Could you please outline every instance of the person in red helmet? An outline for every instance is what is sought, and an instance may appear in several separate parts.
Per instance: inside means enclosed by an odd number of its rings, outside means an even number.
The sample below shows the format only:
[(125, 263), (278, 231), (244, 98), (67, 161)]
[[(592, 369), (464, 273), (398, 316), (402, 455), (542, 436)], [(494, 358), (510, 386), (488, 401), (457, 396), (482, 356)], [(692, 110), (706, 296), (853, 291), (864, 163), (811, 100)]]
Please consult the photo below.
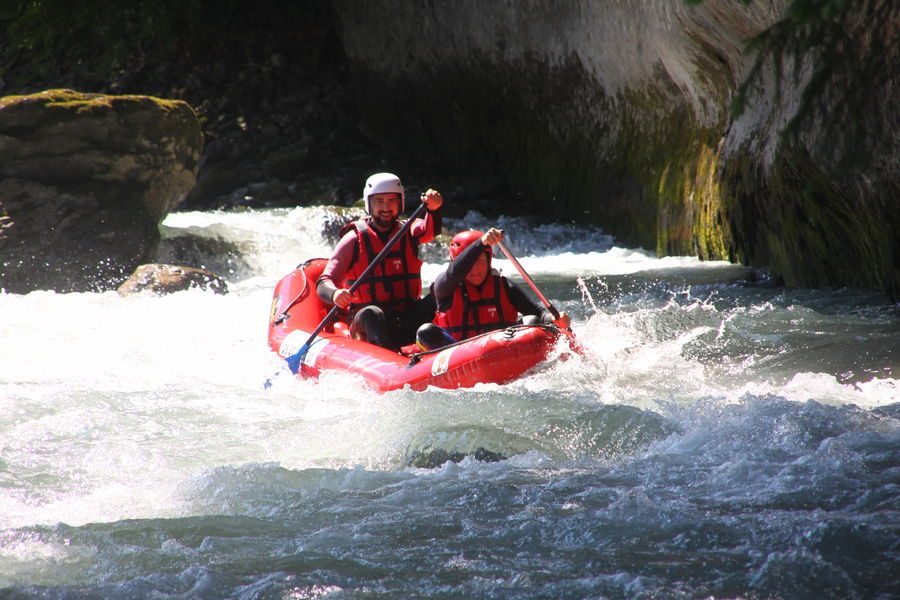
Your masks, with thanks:
[[(446, 270), (437, 276), (432, 286), (436, 309), (434, 322), (420, 327), (416, 342), (425, 349), (434, 349), (451, 341), (464, 339), (492, 330), (523, 322), (527, 324), (553, 324), (565, 328), (570, 325), (570, 317), (562, 312), (557, 320), (550, 311), (533, 301), (515, 284), (491, 267), (492, 247), (504, 238), (502, 230), (491, 228), (485, 233), (473, 230), (463, 231), (452, 238), (449, 249), (450, 262)], [(519, 314), (525, 315), (520, 322)]]
[(432, 240), (441, 231), (442, 221), (439, 210), (444, 202), (441, 193), (429, 188), (420, 198), (428, 209), (424, 219), (416, 219), (405, 235), (398, 240), (381, 262), (351, 296), (349, 289), (402, 225), (399, 218), (404, 209), (405, 191), (398, 176), (390, 173), (377, 173), (368, 178), (364, 187), (367, 216), (348, 225), (342, 230), (343, 234), (316, 285), (317, 296), (328, 305), (336, 305), (347, 313), (350, 323), (350, 332), (355, 337), (398, 352), (402, 345), (414, 343), (417, 326), (433, 318), (434, 301), (429, 297), (421, 299), (421, 261), (418, 256), (419, 246)]

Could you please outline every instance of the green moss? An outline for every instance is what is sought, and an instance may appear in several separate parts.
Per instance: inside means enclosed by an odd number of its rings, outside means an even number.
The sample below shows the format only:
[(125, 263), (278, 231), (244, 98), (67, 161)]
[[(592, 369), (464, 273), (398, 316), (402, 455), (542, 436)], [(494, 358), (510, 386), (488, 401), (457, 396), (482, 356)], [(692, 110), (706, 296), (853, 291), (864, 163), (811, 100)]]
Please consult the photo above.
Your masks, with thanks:
[(752, 158), (747, 152), (734, 157), (723, 167), (722, 184), (724, 204), (731, 224), (737, 256), (743, 262), (764, 267), (783, 278), (787, 285), (815, 287), (847, 286), (890, 289), (898, 277), (892, 262), (897, 215), (896, 198), (890, 190), (865, 190), (865, 181), (852, 177), (838, 182), (804, 151), (794, 147), (785, 147), (766, 176), (760, 176)]
[(672, 162), (666, 164), (659, 178), (658, 195), (660, 204), (656, 251), (661, 256), (672, 254), (682, 255), (693, 254), (704, 260), (729, 260), (731, 256), (729, 231), (722, 201), (718, 170), (720, 151), (698, 141), (689, 150), (673, 155)]
[(51, 89), (32, 94), (0, 97), (0, 108), (23, 102), (36, 102), (45, 104), (46, 106), (73, 110), (76, 112), (89, 111), (99, 108), (105, 109), (123, 107), (133, 104), (143, 105), (150, 103), (166, 111), (182, 110), (186, 105), (183, 101), (162, 99), (150, 96), (138, 95), (113, 95), (86, 93), (68, 89)]
[(4, 108), (11, 105), (26, 102), (66, 102), (84, 98), (85, 94), (71, 90), (65, 89), (52, 89), (32, 94), (24, 95), (13, 95), (0, 97), (0, 108)]

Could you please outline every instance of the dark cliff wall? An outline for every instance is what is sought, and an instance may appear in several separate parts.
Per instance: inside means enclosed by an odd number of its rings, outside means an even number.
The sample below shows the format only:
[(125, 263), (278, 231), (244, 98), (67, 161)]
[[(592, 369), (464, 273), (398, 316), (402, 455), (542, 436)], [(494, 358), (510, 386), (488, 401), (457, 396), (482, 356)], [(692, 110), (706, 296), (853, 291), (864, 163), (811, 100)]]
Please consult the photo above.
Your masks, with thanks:
[(777, 63), (782, 70), (780, 84), (774, 63), (764, 62), (758, 88), (751, 93), (746, 111), (729, 122), (724, 137), (720, 161), (721, 199), (732, 236), (731, 253), (738, 261), (767, 267), (791, 285), (876, 287), (886, 289), (895, 302), (900, 301), (900, 103), (900, 3), (884, 0), (860, 0), (846, 5), (851, 9), (812, 32), (801, 28), (789, 34), (814, 47), (797, 57)]
[(727, 123), (727, 103), (743, 64), (742, 41), (763, 28), (776, 14), (774, 9), (734, 9), (735, 2), (708, 3), (697, 8), (667, 0), (624, 2), (596, 0), (558, 1), (528, 0), (512, 3), (487, 3), (476, 1), (411, 3), (400, 0), (371, 3), (358, 0), (336, 0), (343, 42), (358, 91), (361, 114), (374, 135), (388, 143), (413, 147), (464, 168), (495, 170), (507, 177), (527, 211), (553, 205), (552, 210), (600, 223), (625, 241), (665, 252), (698, 252), (716, 256), (720, 249), (694, 248), (690, 234), (693, 224), (684, 217), (684, 180), (703, 179)]
[[(736, 260), (767, 268), (791, 285), (883, 287), (900, 298), (898, 256), (898, 134), (895, 75), (879, 79), (862, 114), (829, 112), (828, 102), (849, 79), (852, 63), (841, 65), (820, 92), (825, 105), (819, 118), (807, 120), (791, 140), (780, 131), (796, 112), (822, 49), (815, 48), (797, 62), (778, 62), (784, 76), (776, 80), (776, 63), (763, 64), (760, 88), (749, 95), (749, 109), (735, 120), (728, 107), (753, 63), (743, 49), (748, 40), (784, 18), (785, 1), (742, 3), (726, 0), (708, 0), (697, 6), (666, 0), (593, 0), (493, 2), (470, 0), (411, 3), (403, 0), (334, 0), (344, 49), (350, 64), (365, 126), (378, 141), (413, 150), (455, 168), (486, 171), (504, 176), (513, 191), (510, 209), (597, 223), (622, 240), (666, 253)], [(857, 21), (837, 24), (847, 35), (833, 44), (849, 46), (857, 40), (861, 57), (875, 49), (897, 55), (897, 8), (892, 2), (860, 2)], [(831, 118), (844, 119), (837, 127), (880, 132), (861, 147), (846, 136), (825, 135), (836, 128)], [(863, 155), (848, 168), (846, 157), (860, 151)], [(883, 61), (896, 70), (900, 60)]]

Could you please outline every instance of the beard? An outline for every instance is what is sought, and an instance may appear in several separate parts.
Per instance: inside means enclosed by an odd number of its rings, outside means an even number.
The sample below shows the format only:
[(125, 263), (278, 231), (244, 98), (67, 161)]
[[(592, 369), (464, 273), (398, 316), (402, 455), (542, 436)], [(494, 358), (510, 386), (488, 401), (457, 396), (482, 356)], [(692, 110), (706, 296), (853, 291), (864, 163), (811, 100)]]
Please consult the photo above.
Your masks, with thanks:
[(371, 215), (372, 220), (376, 227), (381, 230), (385, 231), (389, 231), (393, 226), (397, 219), (397, 216), (392, 216), (387, 218), (383, 218), (377, 215)]

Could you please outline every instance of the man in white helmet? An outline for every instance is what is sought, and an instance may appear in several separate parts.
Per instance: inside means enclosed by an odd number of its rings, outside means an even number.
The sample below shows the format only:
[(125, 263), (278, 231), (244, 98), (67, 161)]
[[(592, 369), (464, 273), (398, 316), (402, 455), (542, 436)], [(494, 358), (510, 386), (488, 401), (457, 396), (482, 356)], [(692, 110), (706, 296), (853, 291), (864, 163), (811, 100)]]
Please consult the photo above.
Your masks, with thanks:
[(403, 345), (414, 343), (417, 327), (433, 318), (434, 301), (430, 299), (421, 300), (421, 261), (418, 256), (419, 246), (430, 241), (441, 232), (442, 220), (439, 210), (443, 202), (441, 194), (430, 188), (419, 198), (428, 207), (425, 218), (416, 220), (351, 296), (349, 289), (401, 226), (399, 218), (405, 207), (405, 192), (399, 178), (391, 173), (377, 173), (367, 179), (363, 193), (368, 215), (342, 229), (342, 236), (317, 283), (317, 294), (322, 301), (346, 311), (351, 321), (350, 331), (354, 337), (397, 351)]

